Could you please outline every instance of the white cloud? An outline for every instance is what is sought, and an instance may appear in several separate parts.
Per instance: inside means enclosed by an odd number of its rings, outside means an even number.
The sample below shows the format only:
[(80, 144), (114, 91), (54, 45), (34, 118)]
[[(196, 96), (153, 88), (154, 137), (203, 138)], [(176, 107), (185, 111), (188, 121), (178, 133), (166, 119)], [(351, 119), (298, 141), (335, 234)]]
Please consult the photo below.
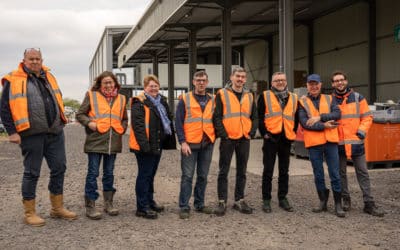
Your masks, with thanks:
[(58, 80), (64, 96), (80, 100), (83, 98), (88, 86), (89, 76), (88, 70), (91, 58), (95, 51), (105, 26), (112, 25), (134, 25), (143, 14), (151, 0), (135, 1), (130, 0), (116, 1), (109, 1), (105, 0), (97, 1), (69, 1), (65, 0), (59, 1), (49, 0), (27, 1), (20, 1), (2, 0), (0, 4), (0, 32), (1, 36), (0, 43), (0, 72), (1, 76), (16, 68), (21, 59), (25, 48), (36, 47), (41, 48), (44, 60), (44, 64), (50, 67)]

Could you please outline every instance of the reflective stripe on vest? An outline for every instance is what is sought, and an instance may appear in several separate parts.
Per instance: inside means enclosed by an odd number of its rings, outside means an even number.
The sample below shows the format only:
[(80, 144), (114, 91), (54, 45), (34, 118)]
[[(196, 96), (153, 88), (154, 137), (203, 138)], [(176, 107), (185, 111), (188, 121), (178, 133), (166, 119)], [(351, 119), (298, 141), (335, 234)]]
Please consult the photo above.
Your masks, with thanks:
[(279, 102), (277, 98), (273, 92), (268, 90), (269, 91), (264, 91), (263, 95), (266, 109), (264, 117), (264, 124), (267, 130), (273, 134), (278, 134), (282, 132), (282, 126), (284, 129), (286, 137), (290, 140), (294, 140), (296, 137), (296, 133), (293, 131), (294, 127), (295, 114), (297, 109), (297, 95), (289, 92), (289, 99), (283, 111)]
[(243, 91), (240, 103), (236, 95), (231, 91), (224, 88), (220, 90), (221, 98), (224, 107), (223, 112), (223, 124), (226, 131), (230, 139), (238, 139), (243, 137), (250, 138), (249, 135), (252, 126), (252, 122), (250, 118), (252, 110), (253, 100), (253, 95), (247, 91)]
[[(12, 116), (14, 124), (16, 128), (17, 132), (21, 132), (30, 128), (28, 107), (27, 94), (27, 87), (28, 77), (27, 73), (23, 70), (23, 63), (20, 63), (18, 69), (10, 73), (2, 78), (2, 85), (6, 81), (10, 82), (9, 91), (9, 103)], [(67, 120), (64, 114), (64, 107), (61, 92), (59, 88), (56, 80), (52, 74), (50, 74), (49, 70), (46, 66), (42, 66), (42, 70), (45, 72), (47, 80), (50, 85), (52, 91), (56, 100), (58, 107), (60, 111), (60, 118), (65, 124)]]
[[(360, 139), (357, 135), (357, 133), (362, 133), (365, 135), (369, 127), (369, 124), (372, 123), (372, 114), (367, 105), (365, 100), (360, 101), (360, 94), (356, 92), (351, 92), (343, 97), (344, 98), (342, 102), (339, 106), (342, 114), (340, 121), (339, 130), (339, 145), (345, 145), (346, 156), (350, 159), (352, 154), (352, 149), (351, 144), (356, 144), (360, 145), (364, 143), (364, 140)], [(347, 103), (348, 98), (353, 94), (354, 96), (354, 102)]]
[[(308, 148), (313, 146), (322, 145), (327, 142), (338, 143), (339, 139), (338, 132), (337, 128), (326, 128), (322, 131), (317, 131), (309, 130), (304, 128), (304, 139), (305, 147)], [(300, 98), (300, 102), (306, 111), (309, 117), (318, 116), (323, 113), (330, 113), (331, 100), (332, 96), (321, 94), (319, 106), (319, 110), (316, 109), (313, 103), (310, 98), (306, 97), (307, 98)]]
[(200, 143), (203, 137), (203, 132), (207, 135), (212, 142), (216, 141), (215, 140), (215, 133), (212, 118), (215, 104), (214, 95), (209, 95), (211, 99), (207, 103), (203, 112), (200, 105), (195, 98), (192, 92), (183, 95), (182, 99), (183, 99), (185, 106), (185, 117), (183, 126), (185, 135), (186, 142), (191, 143)]
[[(145, 129), (145, 133), (148, 140), (149, 140), (150, 132), (149, 133), (150, 115), (150, 110), (148, 106), (144, 105), (144, 101), (146, 98), (147, 97), (143, 94), (145, 93), (142, 93), (136, 97), (133, 97), (130, 101), (130, 106), (132, 110), (133, 99), (136, 98), (143, 104), (145, 115), (145, 121), (144, 119), (145, 124), (144, 125)], [(133, 128), (133, 124), (131, 124), (130, 133), (130, 137), (129, 144), (131, 149), (135, 150), (140, 151), (140, 146), (137, 141)], [(134, 119), (134, 117), (131, 118)]]
[(101, 133), (107, 132), (111, 127), (119, 134), (123, 134), (124, 130), (122, 123), (124, 113), (124, 109), (126, 105), (125, 96), (118, 94), (115, 99), (111, 107), (104, 96), (98, 91), (90, 91), (89, 94), (91, 110), (90, 109), (89, 116), (90, 120), (96, 122), (97, 126), (97, 130)]

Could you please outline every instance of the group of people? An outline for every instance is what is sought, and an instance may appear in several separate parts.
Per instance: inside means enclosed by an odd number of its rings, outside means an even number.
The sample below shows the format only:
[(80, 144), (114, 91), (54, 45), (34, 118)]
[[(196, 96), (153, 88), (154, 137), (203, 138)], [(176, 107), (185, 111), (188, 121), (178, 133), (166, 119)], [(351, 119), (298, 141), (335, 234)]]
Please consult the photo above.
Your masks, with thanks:
[[(331, 81), (334, 90), (332, 95), (321, 94), (321, 80), (319, 75), (313, 73), (307, 77), (307, 95), (300, 97), (288, 90), (286, 75), (282, 72), (277, 72), (272, 75), (270, 90), (264, 91), (256, 101), (253, 94), (246, 87), (246, 70), (236, 66), (232, 71), (229, 83), (214, 95), (207, 93), (208, 76), (205, 71), (197, 71), (192, 78), (193, 90), (181, 96), (176, 109), (175, 122), (165, 97), (159, 93), (160, 85), (158, 78), (148, 74), (143, 81), (144, 92), (129, 101), (119, 93), (120, 85), (113, 73), (106, 71), (99, 75), (85, 97), (76, 116), (77, 120), (84, 126), (86, 133), (84, 151), (88, 157), (88, 167), (84, 193), (86, 216), (91, 219), (101, 219), (102, 213), (96, 210), (95, 203), (99, 196), (97, 181), (102, 160), (103, 164), (102, 187), (105, 213), (115, 217), (119, 210), (113, 206), (113, 201), (116, 190), (114, 186), (114, 168), (116, 156), (122, 149), (122, 136), (128, 128), (127, 105), (131, 112), (129, 147), (137, 159), (138, 171), (135, 190), (137, 207), (136, 216), (154, 220), (165, 208), (154, 200), (154, 180), (163, 150), (176, 149), (176, 136), (181, 147), (181, 167), (182, 173), (179, 197), (180, 219), (189, 219), (191, 208), (189, 203), (192, 193), (194, 172), (196, 177), (193, 194), (193, 205), (196, 212), (222, 216), (226, 214), (228, 195), (228, 178), (233, 152), (236, 159), (236, 178), (233, 209), (245, 214), (252, 214), (254, 209), (245, 201), (246, 174), (250, 148), (250, 139), (254, 137), (258, 128), (263, 139), (262, 211), (271, 214), (272, 182), (275, 162), (278, 155), (278, 201), (281, 208), (290, 213), (294, 210), (288, 199), (290, 149), (300, 125), (304, 132), (304, 142), (309, 154), (320, 204), (313, 212), (327, 211), (329, 192), (325, 185), (323, 159), (327, 162), (335, 206), (335, 212), (338, 217), (345, 217), (345, 212), (351, 209), (351, 203), (346, 174), (347, 160), (352, 158), (365, 204), (364, 212), (377, 216), (383, 216), (384, 212), (376, 206), (371, 193), (370, 181), (365, 159), (364, 140), (372, 121), (372, 116), (364, 97), (348, 87), (347, 76), (342, 72), (334, 72)], [(73, 220), (77, 218), (77, 214), (63, 207), (63, 187), (66, 162), (63, 127), (66, 122), (61, 92), (54, 77), (48, 68), (44, 66), (40, 49), (30, 48), (25, 50), (23, 59), (18, 68), (2, 78), (3, 91), (1, 102), (1, 117), (11, 142), (20, 145), (23, 157), (22, 201), (24, 206), (24, 222), (33, 226), (42, 226), (46, 222), (35, 211), (36, 187), (44, 157), (50, 169), (49, 192), (52, 208), (50, 213), (51, 217)], [(219, 153), (219, 169), (217, 186), (218, 204), (215, 208), (205, 205), (205, 195), (209, 170), (216, 138), (220, 138)]]

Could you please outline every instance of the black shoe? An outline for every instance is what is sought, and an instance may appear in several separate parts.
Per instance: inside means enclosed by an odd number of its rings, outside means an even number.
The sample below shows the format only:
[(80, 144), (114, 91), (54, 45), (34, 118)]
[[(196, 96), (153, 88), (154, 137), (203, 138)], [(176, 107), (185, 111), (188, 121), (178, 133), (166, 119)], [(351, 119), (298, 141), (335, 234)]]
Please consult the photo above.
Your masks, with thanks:
[(165, 209), (165, 207), (161, 205), (159, 205), (156, 203), (154, 203), (154, 204), (150, 206), (150, 209), (158, 213), (160, 213), (164, 211)]
[(329, 198), (329, 189), (324, 190), (326, 191), (318, 191), (318, 194), (320, 202), (319, 207), (315, 208), (312, 209), (312, 212), (317, 213), (323, 212), (327, 211), (327, 202)]
[(381, 208), (377, 207), (373, 201), (369, 202), (365, 202), (365, 205), (363, 211), (368, 214), (379, 217), (383, 217), (385, 213)]
[(282, 198), (284, 199), (280, 199), (279, 202), (279, 207), (280, 207), (286, 211), (291, 212), (293, 212), (294, 211), (292, 206), (289, 203), (287, 199), (288, 198)]
[(270, 213), (272, 212), (270, 202), (272, 200), (268, 199), (270, 200), (263, 200), (263, 204), (262, 209), (265, 213)]
[(344, 211), (350, 211), (351, 207), (351, 200), (349, 196), (342, 196), (342, 198), (343, 202), (342, 207)]
[(214, 213), (218, 216), (224, 216), (226, 212), (226, 205), (225, 201), (219, 201), (218, 206), (214, 211)]
[(184, 208), (180, 210), (179, 215), (180, 219), (189, 219), (190, 215), (190, 210), (185, 208)]
[(204, 206), (200, 208), (196, 208), (195, 211), (199, 213), (209, 214), (213, 214), (214, 213), (214, 209), (211, 209), (213, 208), (206, 206)]
[(143, 211), (137, 210), (135, 215), (138, 217), (142, 217), (148, 219), (157, 219), (158, 217), (157, 213), (155, 211), (148, 209), (150, 210)]
[(244, 214), (252, 214), (253, 212), (253, 208), (252, 208), (242, 199), (240, 200), (235, 202), (233, 206), (233, 210), (234, 209)]
[(342, 208), (342, 201), (341, 192), (337, 192), (333, 191), (334, 199), (335, 209), (335, 213), (337, 216), (342, 218), (345, 217), (345, 213)]

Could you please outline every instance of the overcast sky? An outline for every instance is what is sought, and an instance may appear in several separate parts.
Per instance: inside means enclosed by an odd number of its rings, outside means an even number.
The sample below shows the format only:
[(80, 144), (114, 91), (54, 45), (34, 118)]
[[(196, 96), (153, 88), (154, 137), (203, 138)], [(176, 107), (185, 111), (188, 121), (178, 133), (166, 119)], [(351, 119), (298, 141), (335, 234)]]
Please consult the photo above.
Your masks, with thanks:
[(68, 97), (81, 101), (89, 85), (89, 64), (106, 25), (135, 25), (152, 0), (55, 0), (0, 0), (0, 73), (1, 77), (16, 68), (23, 57), (23, 51), (27, 48), (37, 47), (41, 49), (45, 65), (50, 67), (57, 79), (64, 97)]

